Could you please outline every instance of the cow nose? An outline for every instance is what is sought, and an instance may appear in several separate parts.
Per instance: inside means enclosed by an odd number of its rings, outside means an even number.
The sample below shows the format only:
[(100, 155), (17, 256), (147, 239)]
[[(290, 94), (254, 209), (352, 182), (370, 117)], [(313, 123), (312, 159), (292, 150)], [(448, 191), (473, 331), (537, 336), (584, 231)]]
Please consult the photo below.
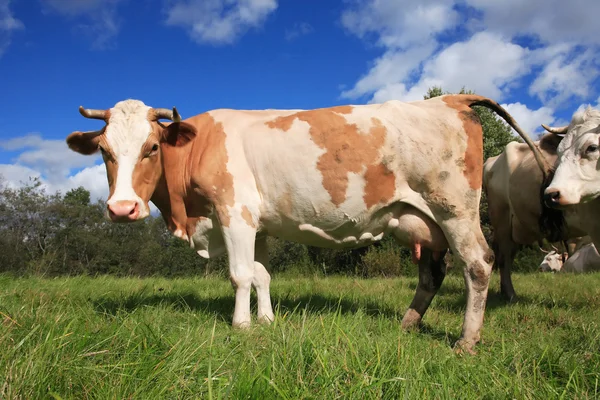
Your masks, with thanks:
[(121, 200), (108, 205), (107, 205), (109, 217), (114, 221), (134, 221), (138, 219), (139, 213), (139, 207), (137, 201)]
[(561, 195), (560, 190), (556, 189), (546, 189), (546, 190), (543, 197), (544, 201), (547, 206), (552, 207), (560, 204), (560, 199)]

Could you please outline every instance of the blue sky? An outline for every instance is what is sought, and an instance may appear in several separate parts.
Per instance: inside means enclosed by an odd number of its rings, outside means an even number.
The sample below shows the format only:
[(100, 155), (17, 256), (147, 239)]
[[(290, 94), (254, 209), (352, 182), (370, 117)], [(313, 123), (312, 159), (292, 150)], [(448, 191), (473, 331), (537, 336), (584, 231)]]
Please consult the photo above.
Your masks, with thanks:
[(575, 110), (588, 103), (597, 108), (600, 95), (600, 37), (597, 33), (600, 0), (503, 0), (302, 0), (0, 0), (0, 75), (2, 91), (0, 98), (0, 172), (6, 184), (17, 186), (30, 176), (39, 176), (50, 191), (67, 190), (80, 184), (90, 189), (95, 197), (106, 197), (107, 185), (100, 157), (84, 157), (67, 150), (64, 140), (71, 131), (98, 129), (102, 123), (81, 118), (76, 107), (109, 108), (122, 99), (135, 98), (155, 107), (177, 106), (184, 118), (215, 108), (310, 108), (384, 101), (391, 99), (412, 100), (421, 98), (429, 86), (438, 85), (453, 92), (465, 87), (503, 103), (524, 128), (535, 135), (541, 122), (556, 125), (567, 122)]

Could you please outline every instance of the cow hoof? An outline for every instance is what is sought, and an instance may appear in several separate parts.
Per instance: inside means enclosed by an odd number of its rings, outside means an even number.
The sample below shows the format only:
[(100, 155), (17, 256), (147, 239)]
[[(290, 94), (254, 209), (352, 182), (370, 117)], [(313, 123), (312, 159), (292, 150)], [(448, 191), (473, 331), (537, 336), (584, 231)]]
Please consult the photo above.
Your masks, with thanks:
[(422, 318), (418, 312), (413, 309), (408, 309), (403, 318), (401, 325), (403, 329), (408, 330), (415, 330), (419, 328)]
[(274, 315), (272, 314), (270, 315), (263, 315), (258, 317), (258, 322), (259, 324), (270, 325), (274, 320)]
[(512, 304), (517, 302), (518, 298), (515, 292), (506, 292), (502, 291), (501, 294), (502, 298), (507, 302)]
[(455, 343), (454, 348), (454, 352), (458, 355), (462, 355), (466, 354), (471, 355), (477, 355), (477, 352), (473, 349), (475, 345), (476, 344), (472, 342), (461, 338)]
[(235, 329), (240, 329), (244, 330), (250, 328), (251, 324), (251, 322), (249, 321), (242, 321), (238, 322), (234, 321), (231, 326)]

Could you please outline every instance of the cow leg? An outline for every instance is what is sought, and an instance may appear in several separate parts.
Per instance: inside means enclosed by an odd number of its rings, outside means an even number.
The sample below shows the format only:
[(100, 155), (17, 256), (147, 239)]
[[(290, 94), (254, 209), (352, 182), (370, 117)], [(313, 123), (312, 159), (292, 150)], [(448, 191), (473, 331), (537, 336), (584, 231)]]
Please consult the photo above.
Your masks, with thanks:
[(258, 306), (258, 322), (271, 323), (274, 319), (270, 295), (270, 285), (271, 277), (267, 270), (269, 264), (269, 260), (267, 242), (267, 236), (256, 238), (255, 247), (254, 278), (252, 284), (256, 290)]
[(467, 302), (461, 337), (456, 344), (457, 350), (464, 350), (474, 354), (473, 347), (480, 339), (480, 332), (482, 327), (494, 254), (487, 244), (480, 227), (478, 220), (472, 220), (456, 218), (452, 218), (441, 222), (441, 226), (453, 251), (464, 264), (464, 276), (467, 292)]
[(405, 314), (402, 321), (402, 326), (405, 330), (419, 325), (431, 302), (441, 286), (446, 274), (446, 266), (444, 260), (445, 251), (439, 252), (434, 256), (434, 252), (428, 249), (423, 248), (418, 264), (419, 268), (419, 281), (415, 295), (408, 310)]
[(250, 304), (250, 298), (251, 286), (255, 278), (254, 246), (255, 242), (256, 230), (243, 221), (236, 221), (232, 218), (228, 227), (223, 227), (223, 236), (227, 250), (229, 262), (230, 279), (235, 292), (235, 307), (233, 317), (232, 326), (242, 328), (249, 327), (251, 323)]
[(498, 243), (495, 240), (493, 244), (495, 256), (494, 266), (499, 269), (500, 279), (500, 289), (501, 295), (509, 301), (512, 301), (516, 299), (516, 293), (512, 282), (511, 269), (519, 246), (511, 240), (506, 240)]

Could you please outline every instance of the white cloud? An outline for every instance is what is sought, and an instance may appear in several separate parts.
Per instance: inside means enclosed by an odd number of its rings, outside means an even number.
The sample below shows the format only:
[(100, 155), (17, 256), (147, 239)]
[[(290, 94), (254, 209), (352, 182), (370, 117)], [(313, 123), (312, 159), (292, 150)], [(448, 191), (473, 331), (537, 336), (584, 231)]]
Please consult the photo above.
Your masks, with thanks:
[[(600, 109), (600, 98), (599, 96), (597, 100), (596, 98), (595, 104), (588, 103), (584, 103), (579, 106), (575, 111), (573, 114), (584, 110), (589, 107)], [(566, 125), (570, 122), (568, 121), (565, 123), (561, 125)]]
[(81, 186), (90, 191), (91, 199), (100, 199), (107, 200), (109, 192), (108, 187), (108, 182), (106, 174), (106, 168), (104, 163), (86, 168), (74, 175), (68, 177), (66, 181), (58, 183), (52, 186), (57, 190), (59, 190), (63, 193), (74, 188)]
[(285, 30), (285, 36), (286, 40), (290, 41), (295, 39), (301, 36), (304, 36), (314, 32), (314, 28), (308, 22), (304, 22), (294, 24), (291, 28)]
[[(424, 62), (419, 80), (408, 89), (404, 82), (414, 68), (410, 61), (420, 62), (430, 49), (422, 46), (416, 47), (404, 52), (397, 52), (393, 58), (386, 59), (385, 70), (390, 73), (382, 73), (376, 68), (372, 69), (367, 76), (362, 78), (351, 91), (343, 92), (342, 96), (351, 96), (357, 93), (363, 94), (373, 92), (373, 102), (381, 102), (392, 99), (411, 100), (422, 99), (428, 88), (440, 85), (445, 91), (458, 92), (464, 87), (477, 93), (496, 99), (502, 99), (512, 82), (529, 71), (526, 62), (528, 50), (506, 41), (501, 36), (483, 32), (474, 35), (466, 42), (454, 43)], [(422, 51), (421, 57), (412, 55)], [(407, 66), (413, 67), (409, 72)], [(364, 84), (370, 81), (371, 85)]]
[[(404, 93), (405, 87), (401, 82), (405, 81), (414, 71), (418, 69), (422, 62), (428, 58), (434, 50), (434, 43), (429, 43), (421, 46), (413, 47), (407, 51), (395, 50), (389, 50), (382, 56), (375, 61), (373, 66), (366, 75), (359, 80), (352, 89), (343, 92), (342, 96), (348, 98), (354, 98), (368, 94), (374, 93), (374, 101), (380, 101), (383, 97), (392, 98), (400, 98), (396, 96)], [(387, 95), (382, 96), (382, 92)]]
[(37, 178), (41, 178), (41, 173), (35, 170), (24, 166), (12, 164), (0, 164), (0, 182), (7, 185), (10, 188), (17, 188), (22, 186), (30, 181), (30, 179)]
[[(341, 15), (342, 25), (352, 34), (383, 47), (384, 51), (365, 75), (361, 76), (352, 88), (341, 93), (342, 97), (351, 98), (370, 96), (370, 102), (381, 102), (392, 98), (406, 100), (420, 99), (432, 85), (442, 86), (444, 90), (455, 92), (464, 87), (500, 101), (513, 93), (515, 88), (526, 85), (530, 95), (538, 98), (550, 108), (556, 108), (575, 98), (586, 99), (591, 95), (600, 70), (600, 37), (597, 33), (596, 15), (600, 12), (600, 2), (593, 0), (576, 0), (570, 3), (559, 0), (508, 0), (504, 2), (489, 0), (370, 0), (366, 1), (350, 0)], [(526, 41), (530, 47), (523, 47)]]
[(184, 27), (188, 32), (191, 38), (198, 43), (207, 43), (215, 45), (230, 44), (234, 42), (241, 36), (250, 29), (260, 27), (277, 7), (277, 0), (175, 0), (167, 11), (167, 25)]
[(598, 58), (598, 54), (590, 49), (583, 51), (578, 51), (574, 54), (566, 51), (547, 60), (541, 72), (532, 83), (529, 89), (530, 94), (535, 95), (543, 101), (552, 104), (558, 104), (567, 100), (572, 97), (587, 98), (590, 93), (590, 88), (593, 81), (598, 77), (599, 73), (598, 67), (600, 64)]
[(9, 46), (11, 42), (13, 33), (18, 30), (24, 29), (24, 26), (22, 22), (14, 17), (9, 7), (10, 3), (10, 0), (0, 0), (0, 58)]
[(422, 43), (428, 42), (438, 34), (455, 26), (459, 20), (459, 15), (453, 8), (453, 0), (373, 0), (363, 1), (353, 0), (349, 8), (342, 13), (341, 20), (345, 28), (359, 37), (364, 38), (373, 33), (379, 37), (377, 41), (380, 45), (390, 48), (405, 48)]
[(524, 104), (518, 103), (502, 104), (502, 105), (512, 116), (519, 124), (525, 132), (531, 135), (534, 133), (539, 133), (543, 132), (543, 128), (541, 128), (541, 124), (553, 125), (556, 120), (553, 109), (548, 107), (541, 107), (536, 110), (531, 110)]
[(456, 43), (451, 45), (425, 64), (420, 81), (407, 93), (406, 98), (411, 100), (421, 98), (433, 82), (451, 92), (458, 92), (463, 86), (477, 93), (496, 99), (502, 99), (507, 90), (507, 86), (526, 73), (528, 69), (524, 61), (527, 53), (526, 49), (506, 41), (502, 37), (488, 33), (482, 32), (474, 35), (469, 41)]
[(38, 170), (17, 164), (0, 164), (0, 175), (2, 178), (0, 182), (10, 188), (18, 188), (30, 183), (32, 179), (38, 178), (47, 193), (54, 193), (59, 191), (63, 194), (72, 189), (82, 186), (90, 192), (90, 198), (93, 200), (101, 199), (106, 200), (108, 193), (108, 186), (104, 164), (98, 165), (84, 169), (75, 175), (59, 180), (48, 181)]
[(75, 28), (75, 33), (89, 36), (92, 41), (92, 47), (96, 49), (105, 49), (115, 46), (115, 39), (119, 32), (120, 28), (120, 20), (116, 12), (117, 5), (124, 0), (45, 0), (45, 7), (64, 16), (77, 21)]
[(572, 0), (568, 1), (560, 0), (506, 0), (502, 1), (486, 0), (466, 0), (467, 4), (481, 11), (484, 25), (491, 30), (512, 37), (519, 35), (530, 35), (535, 37), (543, 43), (552, 43), (575, 42), (583, 44), (600, 44), (600, 37), (598, 33), (598, 14), (600, 14), (600, 2), (593, 0)]
[(67, 178), (73, 169), (78, 169), (95, 165), (100, 158), (98, 155), (94, 156), (84, 156), (73, 151), (68, 148), (64, 140), (45, 140), (38, 134), (30, 134), (25, 136), (10, 139), (0, 144), (1, 149), (13, 151), (18, 150), (23, 150), (14, 161), (17, 165), (26, 166), (40, 172), (49, 183), (53, 184)]

